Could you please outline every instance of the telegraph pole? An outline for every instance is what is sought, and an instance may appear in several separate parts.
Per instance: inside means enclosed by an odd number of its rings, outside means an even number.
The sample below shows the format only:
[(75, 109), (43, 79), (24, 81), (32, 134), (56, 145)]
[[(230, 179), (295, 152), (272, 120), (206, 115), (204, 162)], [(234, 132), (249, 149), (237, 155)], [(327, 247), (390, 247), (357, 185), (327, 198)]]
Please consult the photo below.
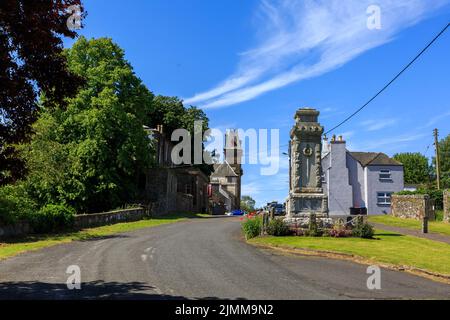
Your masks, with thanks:
[(434, 129), (434, 134), (436, 155), (436, 167), (437, 185), (437, 189), (440, 190), (440, 169), (439, 165), (440, 163), (439, 148), (439, 144), (438, 137), (439, 133), (438, 129)]

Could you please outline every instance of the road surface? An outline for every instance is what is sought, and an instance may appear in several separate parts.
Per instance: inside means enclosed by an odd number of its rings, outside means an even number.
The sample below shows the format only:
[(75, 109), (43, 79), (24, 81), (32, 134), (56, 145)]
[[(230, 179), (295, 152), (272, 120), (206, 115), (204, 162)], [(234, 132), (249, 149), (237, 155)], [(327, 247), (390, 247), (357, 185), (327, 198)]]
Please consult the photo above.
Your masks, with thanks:
[[(405, 273), (382, 270), (382, 289), (373, 291), (367, 289), (366, 266), (344, 261), (313, 257), (286, 256), (275, 252), (258, 249), (247, 244), (241, 239), (239, 218), (214, 218), (194, 219), (184, 222), (145, 229), (100, 239), (64, 244), (17, 256), (0, 262), (0, 299), (212, 299), (368, 299), (450, 298), (450, 286)], [(79, 266), (81, 273), (81, 290), (68, 290), (66, 283), (68, 277), (67, 268), (73, 265)]]

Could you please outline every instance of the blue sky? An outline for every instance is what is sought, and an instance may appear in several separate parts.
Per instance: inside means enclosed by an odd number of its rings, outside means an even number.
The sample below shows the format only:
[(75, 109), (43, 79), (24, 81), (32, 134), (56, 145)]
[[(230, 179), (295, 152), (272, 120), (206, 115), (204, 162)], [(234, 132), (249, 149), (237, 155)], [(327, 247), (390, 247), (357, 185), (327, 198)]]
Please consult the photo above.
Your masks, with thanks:
[[(380, 0), (376, 2), (381, 10), (381, 30), (369, 30), (366, 25), (369, 16), (365, 10), (373, 1), (302, 0), (246, 1), (209, 0), (135, 0), (127, 2), (108, 0), (84, 0), (88, 14), (81, 34), (89, 38), (110, 37), (123, 48), (136, 73), (154, 93), (182, 97), (188, 102), (204, 109), (210, 119), (212, 128), (280, 128), (280, 145), (287, 145), (294, 114), (298, 108), (308, 106), (321, 110), (320, 121), (328, 130), (361, 105), (386, 83), (450, 21), (450, 0)], [(442, 137), (450, 133), (450, 29), (409, 71), (381, 96), (359, 115), (335, 132), (344, 135), (350, 150), (382, 152), (392, 155), (397, 152), (421, 152), (431, 157), (433, 150), (432, 129), (438, 127)], [(259, 165), (244, 165), (243, 192), (254, 197), (259, 205), (272, 200), (284, 201), (288, 191), (287, 158), (281, 155), (279, 175), (261, 177)], [(288, 151), (283, 146), (279, 152)]]

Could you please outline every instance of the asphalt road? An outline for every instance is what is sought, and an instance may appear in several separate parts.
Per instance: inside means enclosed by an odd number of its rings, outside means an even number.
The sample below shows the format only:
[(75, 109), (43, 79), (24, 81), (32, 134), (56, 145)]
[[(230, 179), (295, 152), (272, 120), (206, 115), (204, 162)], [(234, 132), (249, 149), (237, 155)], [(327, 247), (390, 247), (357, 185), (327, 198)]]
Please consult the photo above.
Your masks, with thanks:
[[(131, 232), (102, 239), (64, 244), (25, 254), (0, 262), (0, 299), (178, 299), (182, 298), (197, 299), (342, 299), (393, 298), (397, 299), (420, 298), (450, 298), (450, 286), (405, 273), (382, 270), (382, 289), (373, 291), (367, 289), (366, 266), (344, 261), (313, 257), (287, 256), (270, 251), (261, 250), (248, 245), (241, 239), (239, 221), (235, 218), (205, 218)], [(67, 278), (66, 269), (72, 265), (80, 266), (81, 273), (81, 290), (68, 290), (66, 284)]]

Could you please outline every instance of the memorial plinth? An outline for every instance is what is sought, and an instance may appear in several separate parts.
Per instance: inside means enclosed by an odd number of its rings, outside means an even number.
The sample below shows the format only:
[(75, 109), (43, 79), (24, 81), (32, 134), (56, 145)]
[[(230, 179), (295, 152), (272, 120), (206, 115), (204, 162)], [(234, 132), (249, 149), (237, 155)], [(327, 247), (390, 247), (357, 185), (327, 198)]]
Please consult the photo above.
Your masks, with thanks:
[(314, 214), (320, 217), (328, 217), (328, 199), (323, 190), (322, 185), (322, 168), (321, 164), (322, 142), (322, 136), (324, 129), (318, 121), (319, 112), (316, 109), (304, 108), (297, 111), (295, 117), (295, 123), (290, 135), (290, 190), (287, 202), (287, 218), (300, 218)]

